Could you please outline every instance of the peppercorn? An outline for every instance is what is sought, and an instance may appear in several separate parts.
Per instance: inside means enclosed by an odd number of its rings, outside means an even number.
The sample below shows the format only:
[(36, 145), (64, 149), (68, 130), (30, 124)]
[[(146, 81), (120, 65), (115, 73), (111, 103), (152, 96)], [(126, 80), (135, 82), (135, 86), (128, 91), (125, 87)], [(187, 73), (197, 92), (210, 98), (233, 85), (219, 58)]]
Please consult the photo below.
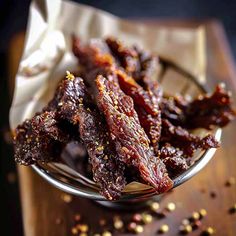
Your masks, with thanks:
[(76, 227), (80, 232), (84, 233), (88, 232), (89, 227), (88, 226), (87, 224), (77, 224)]
[(203, 236), (207, 236), (211, 235), (215, 233), (215, 230), (211, 227), (209, 227), (203, 231), (201, 235)]
[(229, 209), (229, 213), (232, 214), (236, 213), (236, 203)]
[(72, 196), (68, 194), (62, 194), (61, 197), (64, 202), (69, 203), (72, 201)]
[(160, 228), (158, 232), (162, 234), (167, 233), (169, 230), (169, 226), (167, 224), (163, 224)]
[(134, 214), (132, 218), (133, 220), (133, 221), (137, 222), (141, 222), (142, 220), (142, 215), (138, 213)]
[(112, 236), (112, 233), (109, 231), (104, 231), (102, 234), (102, 236)]
[(145, 213), (143, 213), (142, 216), (142, 222), (143, 220), (144, 224), (148, 224), (152, 222), (153, 218), (152, 219), (152, 215)]
[(144, 230), (143, 226), (141, 225), (136, 225), (135, 229), (134, 227), (134, 232), (138, 234), (143, 232)]
[(80, 221), (81, 219), (81, 215), (79, 214), (75, 214), (74, 218), (76, 222), (77, 221)]
[(198, 229), (202, 224), (200, 220), (197, 220), (193, 222), (192, 227), (194, 229)]
[(155, 211), (159, 209), (160, 207), (159, 203), (157, 202), (152, 202), (150, 205), (150, 209), (153, 211)]
[(137, 225), (135, 222), (130, 222), (128, 225), (128, 230), (132, 232), (133, 232), (135, 228)]
[(124, 223), (123, 222), (123, 221), (118, 218), (116, 219), (114, 219), (114, 223), (113, 224), (114, 228), (118, 230), (122, 228), (123, 228)]
[(207, 211), (205, 209), (201, 209), (199, 212), (201, 217), (202, 218), (206, 216), (207, 215)]
[(72, 227), (71, 232), (73, 235), (77, 235), (78, 233), (78, 229), (76, 227)]
[(201, 216), (200, 213), (196, 212), (193, 212), (191, 218), (191, 220), (195, 220), (193, 221), (198, 220), (199, 220)]
[(175, 204), (172, 202), (170, 202), (170, 204), (169, 202), (166, 208), (166, 209), (170, 212), (174, 211), (176, 208)]
[(236, 184), (236, 180), (235, 177), (231, 177), (226, 181), (225, 185), (228, 187), (232, 185)]
[(182, 225), (180, 228), (180, 232), (183, 234), (187, 234), (192, 232), (192, 226), (190, 225)]
[(182, 222), (183, 225), (189, 225), (190, 223), (191, 222), (187, 219), (183, 219)]

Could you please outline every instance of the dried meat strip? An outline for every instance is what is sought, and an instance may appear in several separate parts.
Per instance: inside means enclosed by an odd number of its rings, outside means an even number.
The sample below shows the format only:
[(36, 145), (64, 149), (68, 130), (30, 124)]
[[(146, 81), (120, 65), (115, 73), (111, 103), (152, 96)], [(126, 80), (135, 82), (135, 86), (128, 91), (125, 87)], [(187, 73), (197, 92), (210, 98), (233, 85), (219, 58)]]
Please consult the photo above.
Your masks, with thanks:
[[(94, 179), (101, 187), (101, 193), (110, 200), (116, 199), (120, 196), (121, 192), (124, 187), (126, 182), (124, 176), (124, 165), (117, 160), (115, 150), (109, 142), (109, 138), (106, 132), (106, 125), (102, 122), (101, 117), (98, 111), (92, 113), (91, 109), (95, 109), (88, 95), (82, 79), (73, 75), (68, 72), (66, 78), (60, 82), (54, 97), (44, 109), (43, 113), (37, 115), (30, 120), (26, 121), (16, 129), (15, 142), (15, 155), (16, 161), (22, 164), (33, 164), (37, 161), (51, 161), (60, 156), (61, 151), (66, 144), (73, 139), (71, 133), (83, 142), (87, 149), (92, 167)], [(74, 126), (68, 126), (69, 123)], [(78, 132), (78, 126), (80, 132)]]
[(159, 146), (159, 142), (161, 135), (161, 121), (160, 112), (159, 114), (154, 116), (149, 114), (142, 108), (138, 106), (135, 106), (135, 109), (138, 115), (141, 126), (143, 127), (151, 142), (152, 147), (153, 147), (156, 154), (158, 153)]
[(134, 109), (132, 99), (123, 93), (118, 84), (112, 79), (107, 79), (102, 76), (98, 76), (96, 80), (99, 92), (98, 101), (100, 109), (105, 115), (110, 134), (116, 145), (116, 149), (119, 155), (120, 160), (130, 166), (132, 166), (138, 170), (142, 179), (147, 183), (153, 186), (159, 194), (168, 190), (172, 187), (173, 183), (168, 176), (165, 166), (159, 158), (154, 155), (149, 146), (149, 140), (143, 129), (137, 119), (137, 115)]
[(102, 194), (109, 200), (115, 200), (120, 196), (121, 192), (124, 187), (126, 182), (124, 176), (124, 165), (117, 160), (115, 150), (110, 143), (109, 138), (106, 132), (106, 125), (102, 121), (102, 117), (99, 112), (92, 103), (92, 101), (81, 78), (74, 76), (68, 72), (67, 79), (62, 81), (59, 85), (54, 98), (50, 103), (48, 107), (53, 107), (50, 104), (56, 104), (60, 118), (65, 120), (79, 127), (79, 132), (80, 138), (86, 147), (89, 155), (89, 160), (92, 166), (93, 176), (94, 180), (100, 185)]
[(169, 143), (165, 143), (160, 150), (160, 157), (164, 164), (166, 165), (169, 175), (172, 177), (181, 173), (189, 168), (186, 157), (184, 155), (183, 151), (170, 145)]
[(185, 113), (186, 118), (186, 122), (185, 126), (188, 128), (199, 128), (199, 127), (208, 129), (212, 129), (213, 126), (218, 126), (222, 127), (226, 125), (231, 121), (235, 119), (236, 113), (231, 107), (232, 103), (231, 94), (225, 90), (225, 86), (223, 84), (219, 84), (212, 95), (204, 95), (193, 101), (187, 106)]
[[(134, 79), (123, 72), (119, 71), (117, 74), (118, 76), (118, 80), (122, 90), (127, 94), (133, 98), (135, 106), (135, 108), (138, 114), (140, 122), (145, 131), (149, 137), (151, 141), (155, 151), (158, 149), (158, 143), (160, 139), (161, 131), (161, 112), (159, 108), (160, 97), (155, 96), (153, 92), (149, 90), (145, 91), (142, 87), (135, 82)], [(151, 113), (149, 109), (145, 109), (146, 107), (142, 101), (141, 99), (143, 99), (146, 103), (149, 102), (149, 104), (155, 104), (155, 113)]]
[(125, 69), (126, 73), (132, 76), (133, 74), (140, 70), (140, 66), (138, 54), (135, 48), (129, 47), (125, 47), (122, 43), (122, 42), (112, 37), (110, 37), (106, 39), (106, 42), (108, 46), (113, 54), (114, 57), (118, 60), (118, 64)]
[(185, 156), (190, 157), (192, 156), (197, 149), (201, 149), (205, 150), (209, 148), (215, 148), (219, 147), (219, 144), (212, 135), (208, 135), (203, 138), (201, 138), (190, 133), (185, 129), (179, 126), (175, 126), (170, 122), (166, 119), (162, 119), (162, 125), (161, 142), (167, 142), (174, 146), (175, 147), (179, 148), (183, 151)]
[(185, 122), (186, 117), (185, 116), (185, 110), (187, 106), (187, 101), (185, 101), (182, 97), (176, 98), (178, 97), (164, 97), (161, 102), (160, 105), (161, 113), (161, 117), (170, 121), (172, 124), (177, 125), (183, 126)]
[[(90, 80), (94, 81), (94, 76), (99, 75), (107, 76), (112, 74), (113, 76), (117, 75), (121, 84), (121, 88), (130, 96), (135, 100), (138, 105), (142, 106), (145, 110), (151, 114), (156, 115), (158, 112), (158, 107), (157, 102), (155, 97), (152, 97), (152, 93), (144, 90), (141, 86), (136, 83), (134, 79), (118, 68), (113, 57), (109, 54), (109, 50), (104, 50), (105, 46), (100, 41), (99, 44), (96, 40), (92, 40), (88, 45), (81, 45), (80, 39), (74, 38), (73, 41), (73, 52), (75, 56), (79, 59), (79, 63), (85, 68), (85, 73), (86, 79), (87, 77), (90, 83)], [(90, 76), (86, 75), (88, 72)]]
[[(145, 91), (141, 86), (137, 84), (133, 78), (129, 76), (124, 72), (117, 68), (117, 65), (115, 65), (115, 60), (106, 56), (109, 52), (101, 41), (92, 41), (88, 46), (82, 46), (80, 42), (77, 42), (75, 38), (73, 42), (74, 53), (79, 59), (80, 63), (84, 66), (85, 70), (85, 76), (91, 85), (94, 86), (93, 81), (96, 75), (100, 74), (107, 77), (112, 76), (115, 80), (119, 79), (120, 84), (123, 90), (124, 91), (133, 98), (136, 107), (140, 117), (141, 124), (144, 128), (151, 140), (153, 146), (156, 151), (158, 148), (158, 142), (160, 138), (161, 128), (161, 121), (160, 112), (158, 109), (158, 105), (161, 96), (159, 92), (158, 93), (159, 97), (155, 96), (151, 90)], [(116, 56), (127, 62), (135, 56), (132, 49), (124, 48), (119, 42), (109, 38), (106, 42), (113, 51), (120, 54)], [(153, 89), (155, 87), (155, 91), (160, 91), (160, 88), (153, 85)], [(108, 62), (104, 64), (104, 58), (108, 60)], [(93, 89), (94, 93), (96, 93), (96, 89)], [(133, 59), (135, 60), (139, 58)], [(147, 118), (147, 122), (145, 121)]]
[(27, 120), (22, 124), (17, 127), (15, 131), (14, 136), (15, 161), (20, 164), (26, 165), (30, 165), (35, 163), (38, 161), (43, 162), (47, 162), (55, 160), (60, 157), (60, 153), (63, 148), (70, 139), (69, 135), (65, 133), (61, 130), (61, 126), (57, 120), (55, 111), (46, 112), (41, 113), (37, 114), (32, 118)]
[(113, 147), (112, 142), (109, 137), (106, 124), (102, 121), (100, 112), (96, 110), (92, 111), (82, 105), (79, 109), (79, 124), (80, 136), (87, 149), (89, 156), (89, 160), (92, 166), (93, 177), (95, 181), (100, 185), (101, 190), (101, 194), (109, 200), (115, 200), (119, 198), (121, 194), (121, 192), (125, 186), (126, 182), (124, 175), (124, 164), (120, 162), (115, 151), (115, 147)]
[[(135, 110), (137, 111), (139, 118), (141, 124), (151, 141), (154, 148), (157, 154), (158, 142), (160, 138), (161, 130), (161, 114), (159, 110), (158, 112), (160, 102), (162, 98), (162, 91), (159, 85), (155, 79), (153, 79), (153, 75), (158, 65), (157, 58), (153, 56), (146, 52), (140, 50), (136, 47), (128, 47), (124, 46), (121, 42), (111, 37), (106, 39), (106, 43), (107, 43), (112, 52), (114, 57), (119, 59), (121, 65), (124, 69), (125, 73), (119, 70), (115, 71), (118, 75), (118, 79), (121, 87), (124, 92), (133, 98), (135, 106)], [(128, 61), (129, 63), (130, 61), (132, 70), (129, 69)], [(152, 111), (155, 109), (154, 113)]]

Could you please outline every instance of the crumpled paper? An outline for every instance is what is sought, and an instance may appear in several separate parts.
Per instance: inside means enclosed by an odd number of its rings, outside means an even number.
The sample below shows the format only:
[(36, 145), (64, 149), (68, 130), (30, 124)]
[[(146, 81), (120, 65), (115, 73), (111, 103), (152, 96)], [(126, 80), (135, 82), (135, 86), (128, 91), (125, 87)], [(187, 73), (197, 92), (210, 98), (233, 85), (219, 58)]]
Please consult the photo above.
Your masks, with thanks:
[(25, 43), (23, 54), (21, 59), (16, 77), (13, 102), (10, 111), (10, 125), (12, 130), (18, 125), (38, 111), (48, 102), (53, 95), (56, 85), (65, 73), (66, 70), (73, 71), (76, 67), (77, 62), (71, 52), (71, 35), (75, 34), (85, 41), (91, 38), (100, 38), (106, 36), (114, 36), (128, 44), (136, 44), (157, 54), (176, 62), (181, 66), (198, 78), (200, 82), (204, 82), (205, 78), (205, 40), (204, 29), (200, 27), (194, 29), (190, 28), (160, 27), (127, 21), (100, 10), (87, 6), (68, 1), (54, 0), (35, 0), (31, 4)]

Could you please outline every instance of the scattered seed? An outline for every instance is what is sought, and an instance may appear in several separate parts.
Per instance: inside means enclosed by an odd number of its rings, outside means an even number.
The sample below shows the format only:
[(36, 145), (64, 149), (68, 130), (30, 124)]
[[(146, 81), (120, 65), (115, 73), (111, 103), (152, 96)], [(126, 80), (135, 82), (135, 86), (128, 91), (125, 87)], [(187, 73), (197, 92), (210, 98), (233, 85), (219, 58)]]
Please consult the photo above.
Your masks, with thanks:
[(167, 224), (163, 224), (158, 231), (159, 233), (163, 234), (168, 232), (169, 230), (169, 226)]
[(134, 227), (134, 232), (137, 234), (141, 233), (145, 230), (144, 229), (142, 225), (136, 225), (135, 229)]
[(100, 219), (99, 221), (99, 225), (102, 226), (106, 225), (106, 220), (104, 219)]
[(236, 203), (229, 209), (229, 213), (232, 214), (236, 213)]
[(202, 224), (200, 220), (195, 220), (197, 221), (193, 222), (192, 227), (194, 229), (198, 229)]
[(81, 215), (79, 214), (75, 214), (74, 219), (76, 221), (80, 221), (81, 219)]
[(206, 189), (205, 188), (201, 188), (200, 191), (202, 193), (206, 193)]
[(72, 196), (68, 194), (65, 194), (65, 193), (61, 195), (62, 200), (67, 203), (70, 203), (72, 200)]
[(225, 185), (228, 187), (233, 185), (236, 184), (236, 180), (235, 177), (231, 177), (226, 181)]
[(183, 219), (182, 221), (182, 225), (189, 225), (190, 223), (191, 222), (187, 219)]
[(142, 222), (143, 220), (144, 224), (148, 224), (152, 222), (153, 220), (153, 219), (152, 215), (145, 213), (143, 213), (142, 216)]
[(171, 212), (175, 210), (176, 209), (176, 205), (172, 202), (168, 203), (168, 204), (166, 208), (169, 212)]
[(123, 228), (124, 224), (122, 220), (119, 219), (115, 219), (114, 222), (114, 228), (118, 230), (122, 228)]
[(102, 236), (112, 236), (112, 233), (109, 231), (104, 231), (102, 234)]
[(199, 212), (201, 217), (202, 218), (206, 216), (207, 215), (207, 211), (205, 209), (201, 209)]
[(15, 172), (9, 172), (7, 175), (7, 180), (10, 184), (14, 184), (16, 181), (16, 179), (17, 177)]
[(191, 219), (195, 221), (195, 220), (199, 220), (201, 216), (200, 213), (196, 212), (193, 212), (191, 218)]
[(192, 232), (192, 226), (190, 225), (182, 225), (184, 226), (180, 227), (180, 232), (183, 234), (187, 234)]
[(157, 202), (152, 202), (150, 205), (150, 209), (153, 211), (155, 211), (159, 209), (160, 207), (159, 203)]
[(86, 233), (80, 233), (79, 236), (88, 236), (88, 234)]
[(136, 227), (138, 225), (134, 222), (130, 222), (128, 225), (128, 230), (132, 232), (132, 230), (133, 232)]
[(57, 219), (56, 217), (55, 224), (60, 225), (62, 223), (62, 219), (58, 217)]
[(204, 236), (206, 236), (211, 235), (215, 233), (215, 230), (211, 227), (209, 227), (203, 231), (201, 235)]
[(89, 228), (87, 224), (77, 224), (76, 227), (81, 233), (87, 233)]
[(138, 213), (137, 213), (133, 215), (132, 220), (136, 222), (141, 222), (142, 220), (142, 215)]
[(211, 191), (210, 194), (211, 199), (212, 198), (216, 198), (217, 195), (215, 191)]
[(72, 227), (71, 232), (73, 235), (77, 235), (78, 233), (78, 229), (76, 227)]

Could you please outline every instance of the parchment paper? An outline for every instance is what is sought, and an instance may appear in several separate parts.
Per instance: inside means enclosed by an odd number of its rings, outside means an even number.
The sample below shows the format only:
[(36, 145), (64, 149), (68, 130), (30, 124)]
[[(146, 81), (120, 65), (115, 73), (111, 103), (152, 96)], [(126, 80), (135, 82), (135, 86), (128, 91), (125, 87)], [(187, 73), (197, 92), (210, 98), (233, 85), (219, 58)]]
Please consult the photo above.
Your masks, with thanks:
[(136, 44), (144, 48), (177, 62), (184, 68), (197, 77), (202, 83), (205, 78), (205, 43), (204, 30), (201, 26), (195, 29), (182, 28), (154, 27), (139, 23), (129, 22), (97, 9), (68, 1), (52, 0), (39, 0), (31, 2), (25, 45), (24, 50), (16, 78), (14, 97), (10, 113), (10, 125), (12, 129), (39, 110), (46, 104), (53, 95), (57, 84), (67, 70), (73, 71), (77, 62), (71, 52), (71, 35), (76, 34), (83, 40), (87, 40), (94, 37), (114, 36), (119, 38), (127, 44)]

